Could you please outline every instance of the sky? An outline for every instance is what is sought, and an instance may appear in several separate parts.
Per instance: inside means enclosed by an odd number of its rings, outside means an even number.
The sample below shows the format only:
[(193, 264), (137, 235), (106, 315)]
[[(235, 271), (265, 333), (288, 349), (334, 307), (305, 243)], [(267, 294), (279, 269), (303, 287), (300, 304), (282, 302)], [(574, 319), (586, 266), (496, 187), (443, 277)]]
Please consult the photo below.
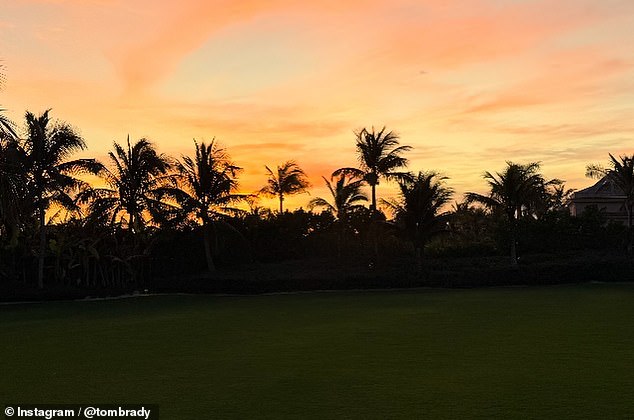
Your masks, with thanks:
[[(634, 154), (634, 2), (630, 0), (323, 0), (307, 2), (292, 0), (0, 0), (0, 58), (5, 74), (0, 100), (6, 115), (21, 124), (26, 110), (38, 113), (52, 107), (51, 115), (76, 127), (89, 145), (84, 155), (104, 159), (114, 142), (147, 137), (163, 152), (177, 157), (193, 153), (193, 141), (217, 140), (244, 170), (240, 177), (242, 192), (258, 191), (266, 181), (265, 165), (272, 167), (292, 158), (306, 171), (314, 187), (307, 194), (286, 199), (288, 207), (306, 206), (311, 197), (329, 197), (321, 177), (340, 167), (357, 165), (354, 130), (384, 126), (400, 135), (401, 143), (411, 146), (409, 170), (436, 170), (449, 177), (458, 201), (466, 191), (486, 192), (483, 171), (501, 171), (508, 160), (520, 163), (540, 161), (545, 177), (564, 179), (570, 188), (582, 188), (594, 182), (584, 177), (586, 164), (607, 162), (608, 154)], [(383, 181), (378, 190), (379, 197), (393, 196), (395, 189)], [(275, 202), (262, 201), (275, 209)]]

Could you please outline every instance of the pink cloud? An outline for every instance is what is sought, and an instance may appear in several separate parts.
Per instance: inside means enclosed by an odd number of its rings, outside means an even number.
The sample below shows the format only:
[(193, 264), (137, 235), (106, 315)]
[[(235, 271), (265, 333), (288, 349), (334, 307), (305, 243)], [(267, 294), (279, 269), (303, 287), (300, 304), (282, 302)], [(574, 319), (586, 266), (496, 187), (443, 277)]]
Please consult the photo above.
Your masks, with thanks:
[(605, 57), (601, 52), (593, 48), (569, 52), (561, 52), (551, 58), (550, 68), (542, 73), (494, 92), (475, 95), (468, 99), (463, 113), (471, 115), (478, 114), (489, 114), (509, 110), (513, 110), (542, 105), (556, 105), (573, 104), (577, 106), (582, 104), (593, 105), (598, 102), (604, 101), (610, 92), (612, 79), (625, 74), (633, 68), (634, 64), (622, 60)]
[[(181, 59), (198, 48), (211, 37), (227, 27), (253, 19), (259, 15), (286, 12), (297, 9), (304, 9), (305, 13), (324, 12), (338, 13), (348, 9), (353, 9), (364, 2), (358, 0), (343, 2), (332, 0), (306, 5), (290, 0), (244, 0), (239, 2), (230, 0), (210, 2), (206, 0), (188, 0), (190, 1), (172, 3), (163, 9), (165, 20), (158, 30), (141, 43), (113, 52), (114, 59), (126, 87), (133, 92), (143, 90), (170, 74)], [(366, 8), (372, 2), (365, 2)]]
[[(202, 0), (166, 1), (16, 0), (5, 5), (0, 29), (6, 44), (7, 83), (0, 102), (21, 118), (25, 107), (37, 111), (52, 106), (56, 116), (74, 123), (85, 132), (91, 149), (108, 149), (113, 139), (123, 141), (129, 131), (134, 137), (149, 136), (165, 151), (177, 155), (191, 151), (191, 139), (218, 137), (244, 168), (243, 186), (253, 189), (264, 183), (263, 166), (296, 158), (306, 169), (316, 187), (335, 167), (355, 164), (353, 130), (363, 125), (385, 125), (403, 133), (403, 142), (417, 147), (411, 154), (412, 168), (442, 169), (460, 189), (481, 184), (481, 171), (501, 166), (505, 158), (543, 155), (555, 175), (563, 178), (582, 170), (586, 161), (600, 160), (610, 146), (605, 139), (626, 138), (632, 131), (632, 66), (630, 21), (634, 11), (634, 2), (598, 2), (589, 0), (527, 1), (472, 0), (323, 1), (310, 3), (287, 0), (257, 1)], [(175, 82), (173, 92), (161, 88), (182, 76), (179, 65), (210, 41), (219, 41), (230, 32), (257, 50), (260, 33), (277, 25), (298, 35), (277, 59), (280, 66), (296, 62), (295, 50), (306, 54), (308, 64), (270, 84), (257, 85), (257, 68), (235, 77), (201, 74), (200, 80), (223, 84), (224, 94), (218, 97), (194, 96)], [(253, 74), (254, 88), (234, 93), (232, 87)], [(599, 156), (590, 160), (593, 143)], [(46, 10), (54, 19), (46, 20), (40, 10)], [(246, 51), (235, 51), (238, 63)], [(585, 142), (575, 151), (574, 139)]]

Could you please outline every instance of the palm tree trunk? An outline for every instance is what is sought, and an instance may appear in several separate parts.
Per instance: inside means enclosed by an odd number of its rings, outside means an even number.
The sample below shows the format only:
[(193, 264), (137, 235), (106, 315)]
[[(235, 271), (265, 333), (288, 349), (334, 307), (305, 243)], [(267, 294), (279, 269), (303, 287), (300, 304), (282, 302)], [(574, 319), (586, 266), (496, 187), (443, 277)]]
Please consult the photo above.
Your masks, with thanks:
[(129, 221), (128, 231), (133, 234), (134, 233), (136, 233), (135, 225), (136, 223), (136, 219), (133, 211), (128, 210), (129, 216), (130, 214)]
[(283, 212), (283, 195), (280, 191), (279, 196), (279, 210), (280, 216)]
[(379, 261), (379, 235), (378, 226), (376, 220), (372, 220), (372, 233), (371, 237), (372, 241), (372, 259), (371, 263), (372, 269), (376, 269)]
[(417, 269), (417, 273), (420, 274), (422, 273), (423, 263), (423, 247), (420, 243), (415, 245), (416, 263)]
[(343, 222), (340, 221), (340, 228), (338, 229), (337, 236), (337, 257), (340, 261), (342, 254), (342, 245), (344, 234), (344, 226)]
[(40, 229), (39, 234), (39, 241), (38, 264), (38, 288), (43, 289), (44, 285), (43, 281), (44, 273), (44, 264), (46, 244), (45, 219), (45, 209), (42, 203), (39, 207), (39, 225)]
[(204, 239), (205, 253), (208, 271), (209, 273), (213, 273), (217, 270), (213, 260), (213, 256), (211, 240), (211, 231), (210, 233), (211, 225), (211, 221), (203, 221), (203, 229)]
[(376, 184), (372, 184), (371, 187), (371, 204), (370, 208), (371, 212), (377, 211), (376, 210)]
[(518, 266), (517, 255), (517, 248), (516, 244), (517, 240), (517, 236), (516, 225), (515, 220), (511, 220), (511, 227), (510, 234), (511, 232), (510, 239), (511, 243), (510, 252), (511, 260), (511, 264), (514, 268)]
[(632, 205), (628, 204), (626, 206), (628, 220), (627, 239), (627, 251), (628, 255), (632, 254), (633, 243), (632, 226), (633, 220), (632, 209)]

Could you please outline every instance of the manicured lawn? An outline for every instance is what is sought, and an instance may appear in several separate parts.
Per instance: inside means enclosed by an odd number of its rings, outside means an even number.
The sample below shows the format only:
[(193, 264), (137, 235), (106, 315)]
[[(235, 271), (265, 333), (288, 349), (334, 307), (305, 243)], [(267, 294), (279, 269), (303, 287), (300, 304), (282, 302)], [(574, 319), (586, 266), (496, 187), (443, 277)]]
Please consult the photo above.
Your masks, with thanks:
[(113, 301), (50, 303), (0, 306), (0, 404), (11, 402), (36, 403), (159, 403), (162, 419), (261, 418), (604, 418), (630, 418), (634, 416), (634, 285), (588, 284), (572, 286), (462, 290), (430, 290), (391, 292), (346, 292), (244, 297), (176, 296), (145, 297)]

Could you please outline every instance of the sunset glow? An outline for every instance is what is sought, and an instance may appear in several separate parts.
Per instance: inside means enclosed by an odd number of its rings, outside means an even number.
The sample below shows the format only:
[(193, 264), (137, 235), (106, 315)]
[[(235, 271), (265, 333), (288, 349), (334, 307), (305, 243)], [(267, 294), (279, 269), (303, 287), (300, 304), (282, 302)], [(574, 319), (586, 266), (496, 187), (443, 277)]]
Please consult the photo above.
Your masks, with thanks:
[[(482, 0), (447, 1), (443, 0), (337, 1), (300, 2), (287, 0), (208, 1), (204, 0), (14, 0), (2, 2), (0, 17), (0, 59), (5, 67), (6, 81), (0, 95), (0, 104), (10, 118), (21, 125), (26, 109), (38, 113), (53, 107), (52, 115), (77, 127), (90, 147), (84, 154), (103, 159), (113, 143), (147, 136), (163, 152), (176, 156), (193, 153), (193, 140), (218, 139), (244, 171), (240, 178), (242, 191), (257, 191), (266, 181), (264, 165), (274, 166), (292, 158), (302, 166), (313, 182), (312, 197), (326, 194), (321, 178), (340, 166), (355, 166), (354, 129), (384, 125), (400, 134), (402, 144), (412, 145), (410, 170), (437, 170), (448, 176), (459, 198), (466, 191), (486, 191), (481, 172), (501, 170), (505, 161), (541, 161), (545, 177), (566, 179), (568, 187), (581, 188), (593, 182), (584, 177), (586, 164), (606, 161), (608, 154), (634, 153), (634, 1), (559, 0), (554, 1)], [(299, 195), (285, 201), (289, 207), (305, 206), (311, 197)], [(390, 195), (392, 190), (381, 183), (379, 196)]]

